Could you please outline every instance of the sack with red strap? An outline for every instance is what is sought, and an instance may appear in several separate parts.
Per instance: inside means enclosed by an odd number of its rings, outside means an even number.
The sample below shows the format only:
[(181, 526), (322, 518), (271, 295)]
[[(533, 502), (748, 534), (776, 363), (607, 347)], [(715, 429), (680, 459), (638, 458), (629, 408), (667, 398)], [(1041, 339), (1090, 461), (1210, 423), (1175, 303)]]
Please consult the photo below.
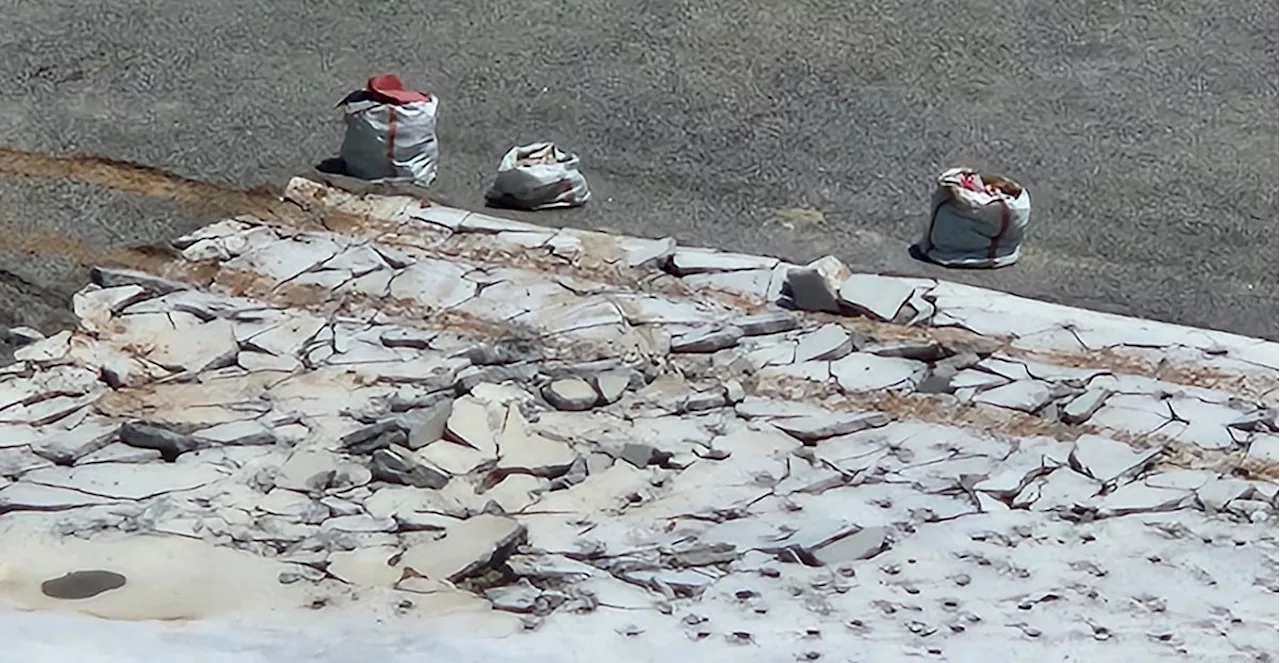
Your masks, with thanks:
[(1021, 185), (1005, 177), (982, 174), (968, 168), (954, 168), (943, 173), (938, 179), (932, 203), (932, 213), (923, 239), (918, 246), (924, 257), (943, 266), (973, 268), (998, 268), (1017, 263), (1030, 214), (1030, 195)]
[(438, 150), (436, 135), (437, 99), (432, 95), (404, 88), (399, 77), (394, 74), (382, 74), (370, 78), (365, 89), (353, 91), (337, 105), (343, 109), (346, 130), (340, 153), (345, 175), (373, 182), (393, 184), (412, 184), (425, 187), (433, 182), (437, 174)]

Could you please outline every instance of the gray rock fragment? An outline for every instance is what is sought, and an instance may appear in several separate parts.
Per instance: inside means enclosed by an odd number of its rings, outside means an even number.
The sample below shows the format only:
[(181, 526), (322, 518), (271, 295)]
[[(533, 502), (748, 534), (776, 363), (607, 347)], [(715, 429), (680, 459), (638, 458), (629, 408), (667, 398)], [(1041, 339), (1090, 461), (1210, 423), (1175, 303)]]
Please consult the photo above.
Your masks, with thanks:
[(601, 396), (593, 386), (581, 378), (566, 378), (552, 381), (543, 388), (542, 393), (547, 402), (557, 409), (565, 411), (585, 411), (594, 407)]
[(730, 326), (720, 327), (708, 326), (675, 337), (671, 339), (670, 351), (674, 353), (711, 353), (735, 346), (743, 336), (742, 330), (736, 327)]
[(74, 461), (76, 465), (84, 465), (94, 463), (112, 462), (119, 463), (141, 463), (162, 460), (162, 453), (158, 450), (132, 447), (121, 443), (110, 443), (102, 448), (86, 455)]
[(122, 425), (119, 430), (119, 440), (130, 446), (145, 449), (153, 449), (159, 451), (166, 462), (173, 462), (179, 455), (199, 449), (201, 445), (196, 438), (154, 425), (138, 422), (130, 422)]
[(374, 451), (370, 464), (370, 469), (375, 479), (420, 488), (440, 489), (449, 483), (450, 477), (440, 472), (415, 461), (402, 451), (393, 447)]
[(1276, 408), (1257, 409), (1251, 413), (1247, 414), (1228, 424), (1228, 427), (1243, 431), (1260, 433), (1265, 432), (1278, 433), (1277, 422), (1278, 413)]
[(744, 335), (749, 337), (781, 333), (793, 330), (799, 327), (799, 318), (793, 313), (788, 311), (781, 310), (740, 317), (735, 320), (730, 324), (742, 330)]
[(811, 446), (822, 440), (839, 435), (844, 435), (872, 428), (885, 426), (892, 421), (892, 416), (879, 412), (867, 413), (832, 413), (824, 415), (793, 417), (772, 421), (775, 426), (805, 444)]
[(1059, 414), (1060, 420), (1069, 424), (1080, 424), (1085, 422), (1104, 405), (1105, 401), (1110, 395), (1110, 391), (1102, 388), (1092, 388), (1074, 398), (1063, 407)]

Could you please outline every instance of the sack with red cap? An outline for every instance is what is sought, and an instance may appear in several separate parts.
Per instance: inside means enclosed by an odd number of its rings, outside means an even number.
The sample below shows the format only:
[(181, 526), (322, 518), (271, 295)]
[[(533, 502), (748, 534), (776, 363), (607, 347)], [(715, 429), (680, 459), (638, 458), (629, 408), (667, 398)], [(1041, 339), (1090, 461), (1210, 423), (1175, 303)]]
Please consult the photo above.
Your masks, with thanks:
[(345, 175), (369, 181), (393, 184), (412, 184), (425, 187), (433, 182), (437, 174), (438, 148), (435, 129), (436, 125), (437, 99), (432, 95), (406, 89), (396, 74), (382, 74), (370, 77), (365, 88), (351, 93), (337, 105), (343, 110), (346, 130), (340, 153)]

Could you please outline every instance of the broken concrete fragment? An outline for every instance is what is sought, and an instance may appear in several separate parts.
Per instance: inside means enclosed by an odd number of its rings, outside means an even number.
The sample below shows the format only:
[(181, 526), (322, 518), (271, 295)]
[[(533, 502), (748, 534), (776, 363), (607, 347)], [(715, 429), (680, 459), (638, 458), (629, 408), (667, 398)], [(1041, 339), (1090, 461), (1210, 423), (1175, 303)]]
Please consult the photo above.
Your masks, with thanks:
[(509, 517), (482, 514), (470, 518), (446, 530), (444, 537), (438, 540), (411, 546), (402, 554), (396, 566), (403, 569), (411, 569), (429, 580), (458, 582), (483, 573), (503, 563), (527, 537), (527, 531), (523, 525)]
[(830, 375), (835, 378), (842, 391), (849, 393), (872, 391), (883, 389), (913, 389), (925, 376), (928, 371), (926, 364), (914, 360), (892, 357), (884, 357), (858, 352), (831, 363), (830, 368)]
[(1138, 473), (1161, 455), (1160, 448), (1139, 450), (1121, 442), (1095, 435), (1084, 435), (1077, 440), (1068, 460), (1072, 467), (1104, 484)]
[(549, 404), (560, 410), (567, 411), (584, 411), (593, 408), (600, 397), (595, 388), (586, 381), (580, 378), (567, 378), (552, 381), (543, 388), (542, 394)]
[(122, 425), (119, 429), (119, 437), (122, 442), (130, 446), (145, 449), (153, 449), (159, 451), (165, 461), (172, 462), (180, 455), (201, 448), (200, 442), (192, 436), (186, 435), (161, 427), (139, 422), (129, 422)]
[(232, 323), (225, 319), (218, 319), (192, 327), (172, 329), (159, 335), (151, 352), (147, 354), (147, 359), (161, 366), (177, 371), (199, 372), (234, 364), (239, 348)]
[[(117, 438), (121, 425), (117, 422), (101, 418), (89, 417), (67, 430), (56, 430), (48, 431), (30, 443), (32, 451), (38, 455), (60, 465), (69, 465), (104, 448)], [(0, 434), (8, 434), (4, 431), (0, 430)]]
[(713, 326), (706, 326), (675, 337), (671, 339), (670, 349), (671, 353), (711, 353), (735, 346), (743, 336), (742, 329), (730, 326), (721, 327)]
[(854, 348), (853, 337), (843, 326), (833, 323), (829, 323), (800, 337), (795, 350), (795, 362), (830, 360), (839, 359), (851, 353)]
[(131, 270), (103, 267), (93, 267), (90, 273), (91, 281), (104, 288), (112, 288), (130, 285), (139, 286), (149, 292), (159, 295), (189, 289), (186, 284), (161, 278), (147, 273)]
[(980, 392), (974, 399), (978, 403), (1033, 413), (1045, 406), (1053, 397), (1052, 388), (1048, 384), (1038, 380), (1017, 380), (1008, 384)]
[(1172, 511), (1182, 508), (1191, 501), (1193, 494), (1190, 490), (1181, 489), (1159, 488), (1134, 482), (1120, 487), (1102, 498), (1096, 505), (1100, 515), (1106, 517), (1127, 515), (1137, 513)]
[(793, 417), (774, 420), (773, 425), (807, 445), (813, 445), (822, 440), (840, 435), (845, 435), (872, 428), (885, 426), (892, 421), (892, 416), (879, 412), (867, 413), (832, 413), (824, 415)]
[(874, 526), (862, 529), (852, 534), (821, 544), (812, 550), (812, 556), (824, 565), (834, 565), (872, 558), (889, 548), (889, 527)]
[(490, 419), (489, 408), (484, 402), (473, 396), (465, 396), (454, 401), (451, 412), (447, 419), (444, 433), (444, 437), (452, 441), (469, 446), (488, 456), (497, 456), (498, 450), (495, 431)]
[(94, 463), (142, 463), (162, 460), (161, 451), (154, 449), (144, 449), (132, 447), (122, 443), (112, 442), (100, 449), (87, 454), (73, 462), (77, 465), (84, 465)]
[(453, 401), (445, 399), (427, 407), (411, 411), (398, 417), (400, 424), (406, 431), (404, 446), (411, 450), (420, 449), (436, 441), (444, 438), (448, 420), (452, 417), (453, 407)]
[(399, 552), (398, 548), (387, 546), (380, 546), (330, 553), (326, 571), (341, 581), (357, 586), (391, 588), (402, 575), (402, 570), (395, 567), (390, 562)]
[(946, 358), (951, 354), (950, 350), (937, 341), (924, 339), (926, 340), (903, 340), (878, 343), (861, 348), (861, 351), (885, 357), (898, 357), (928, 362), (937, 362)]
[(415, 457), (449, 474), (459, 476), (468, 474), (479, 467), (494, 460), (494, 456), (488, 456), (472, 447), (442, 439), (424, 446), (416, 452)]
[(81, 507), (112, 503), (110, 499), (74, 490), (19, 481), (0, 489), (0, 514), (16, 511), (59, 511)]
[(190, 490), (222, 479), (226, 476), (214, 466), (197, 464), (183, 465), (156, 464), (146, 465), (115, 463), (95, 463), (73, 467), (51, 467), (30, 472), (23, 477), (23, 481), (115, 499), (139, 500), (171, 492)]
[(631, 382), (631, 374), (626, 371), (609, 371), (596, 375), (593, 379), (594, 385), (602, 403), (607, 405), (614, 403), (621, 399)]
[(272, 430), (258, 420), (244, 420), (224, 423), (213, 427), (195, 431), (192, 437), (217, 445), (244, 446), (259, 446), (275, 444), (277, 440)]
[(625, 460), (638, 468), (643, 469), (649, 465), (658, 462), (659, 452), (655, 447), (647, 444), (629, 442), (624, 445), (619, 453), (618, 458)]
[(1073, 424), (1080, 424), (1085, 422), (1104, 405), (1111, 392), (1101, 388), (1091, 388), (1071, 400), (1060, 412), (1060, 418), (1064, 423)]
[(693, 248), (676, 249), (669, 261), (669, 271), (678, 276), (685, 276), (693, 274), (738, 271), (760, 269), (771, 269), (778, 264), (779, 259), (752, 255), (725, 253), (713, 250)]
[(797, 310), (836, 313), (842, 312), (837, 294), (842, 283), (852, 276), (852, 272), (833, 256), (826, 256), (808, 264), (803, 268), (794, 268), (787, 271), (782, 293), (790, 298), (792, 304)]
[(449, 483), (450, 477), (413, 460), (407, 453), (394, 447), (374, 451), (370, 463), (370, 469), (374, 479), (420, 488), (441, 489)]
[(280, 469), (275, 479), (275, 486), (306, 493), (319, 493), (329, 490), (339, 490), (367, 484), (371, 477), (370, 471), (357, 464), (345, 461), (335, 454), (325, 451), (298, 451), (293, 453)]
[(780, 310), (741, 317), (731, 321), (732, 325), (743, 331), (744, 336), (750, 337), (782, 333), (798, 328), (800, 324), (798, 317), (793, 313), (785, 310)]
[(81, 327), (90, 333), (97, 334), (105, 330), (113, 315), (129, 305), (145, 299), (148, 295), (144, 289), (136, 285), (127, 285), (122, 287), (91, 290), (87, 288), (73, 294), (72, 307)]
[(882, 276), (871, 274), (856, 274), (844, 279), (839, 289), (838, 295), (841, 303), (850, 308), (882, 321), (893, 321), (918, 287), (922, 285), (918, 280)]
[(577, 456), (569, 446), (563, 442), (549, 439), (531, 430), (517, 404), (513, 403), (507, 407), (507, 414), (497, 440), (498, 447), (501, 451), (498, 469), (505, 471), (518, 471), (546, 477), (554, 477), (564, 473), (573, 463)]

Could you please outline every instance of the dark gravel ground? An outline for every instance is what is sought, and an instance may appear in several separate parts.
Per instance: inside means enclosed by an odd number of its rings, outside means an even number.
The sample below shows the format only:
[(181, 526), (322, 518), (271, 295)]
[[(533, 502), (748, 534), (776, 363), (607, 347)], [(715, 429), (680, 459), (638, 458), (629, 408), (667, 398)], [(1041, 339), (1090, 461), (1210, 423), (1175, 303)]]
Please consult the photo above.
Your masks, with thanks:
[[(587, 209), (540, 216), (547, 223), (603, 228), (799, 259), (834, 252), (858, 269), (931, 274), (1090, 308), (1275, 338), (1277, 314), (1277, 14), (1270, 3), (1100, 0), (1049, 0), (959, 3), (947, 14), (934, 2), (655, 0), (365, 2), (213, 0), (199, 4), (175, 0), (0, 0), (0, 144), (55, 154), (97, 154), (146, 163), (226, 185), (278, 184), (336, 149), (341, 125), (332, 105), (371, 73), (388, 69), (442, 97), (440, 195), (451, 204), (476, 208), (499, 158), (513, 143), (549, 138), (582, 155), (595, 197)], [(65, 183), (0, 179), (0, 268), (0, 323), (60, 324), (65, 297), (86, 279), (75, 259), (32, 256), (16, 247), (54, 237), (97, 250), (162, 239), (209, 220), (174, 206)], [(932, 176), (960, 162), (990, 167), (1022, 180), (1034, 193), (1033, 229), (1023, 262), (1000, 272), (946, 272), (911, 261), (904, 250), (922, 231)]]

